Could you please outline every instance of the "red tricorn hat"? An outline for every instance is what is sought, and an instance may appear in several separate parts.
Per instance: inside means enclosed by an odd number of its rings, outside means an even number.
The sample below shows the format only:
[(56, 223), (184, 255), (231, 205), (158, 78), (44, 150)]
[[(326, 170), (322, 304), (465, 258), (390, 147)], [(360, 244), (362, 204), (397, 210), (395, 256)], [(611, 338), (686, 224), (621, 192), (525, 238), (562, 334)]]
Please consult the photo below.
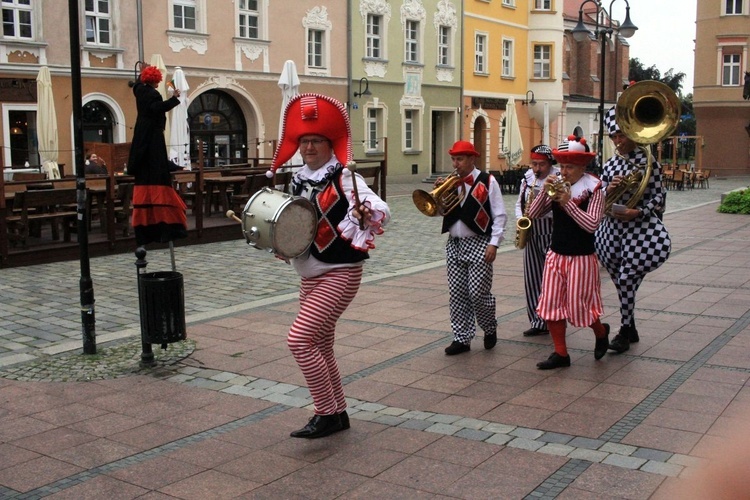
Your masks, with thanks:
[(558, 148), (552, 151), (553, 156), (560, 164), (564, 164), (580, 166), (586, 166), (597, 154), (590, 151), (585, 138), (570, 135), (567, 140), (558, 146)]
[(300, 137), (307, 135), (319, 135), (325, 137), (331, 141), (334, 153), (338, 160), (346, 165), (353, 160), (350, 125), (349, 117), (343, 104), (336, 99), (319, 94), (305, 93), (292, 98), (285, 108), (280, 139), (272, 161), (272, 167), (268, 174), (273, 175), (277, 169), (291, 158), (297, 152)]
[(471, 156), (479, 156), (479, 154), (476, 150), (471, 142), (465, 141), (458, 141), (454, 143), (453, 148), (448, 151), (449, 155), (454, 156), (464, 155)]

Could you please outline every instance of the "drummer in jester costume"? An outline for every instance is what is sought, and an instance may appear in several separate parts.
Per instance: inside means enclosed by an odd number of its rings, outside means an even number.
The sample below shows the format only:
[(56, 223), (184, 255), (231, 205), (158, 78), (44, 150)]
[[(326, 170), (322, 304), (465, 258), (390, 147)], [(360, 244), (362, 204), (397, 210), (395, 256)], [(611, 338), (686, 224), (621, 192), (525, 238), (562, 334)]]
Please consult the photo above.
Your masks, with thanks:
[[(595, 247), (598, 258), (609, 274), (616, 288), (620, 302), (621, 324), (619, 332), (611, 342), (608, 348), (619, 353), (627, 351), (631, 344), (640, 341), (635, 321), (636, 293), (646, 274), (660, 267), (669, 257), (671, 249), (671, 239), (660, 217), (665, 201), (665, 190), (662, 180), (661, 166), (653, 159), (651, 176), (640, 202), (620, 213), (606, 214), (595, 235)], [(646, 168), (647, 153), (638, 147), (636, 143), (623, 134), (616, 122), (614, 106), (606, 115), (604, 125), (619, 152), (604, 163), (602, 181), (607, 191), (614, 189), (622, 178), (637, 168)], [(615, 203), (626, 205), (633, 193), (626, 192)]]
[(307, 382), (314, 404), (314, 415), (304, 427), (291, 433), (292, 437), (313, 439), (323, 437), (350, 427), (342, 383), (334, 353), (335, 324), (359, 291), (364, 262), (369, 256), (368, 251), (374, 247), (374, 236), (383, 232), (382, 227), (390, 218), (389, 206), (367, 186), (364, 179), (353, 171), (350, 125), (346, 108), (336, 99), (316, 94), (301, 94), (290, 101), (285, 109), (282, 135), (273, 159), (271, 175), (298, 151), (306, 164), (293, 175), (292, 194), (310, 199), (317, 213), (317, 230), (309, 251), (290, 261), (301, 278), (299, 311), (288, 333), (287, 343)]

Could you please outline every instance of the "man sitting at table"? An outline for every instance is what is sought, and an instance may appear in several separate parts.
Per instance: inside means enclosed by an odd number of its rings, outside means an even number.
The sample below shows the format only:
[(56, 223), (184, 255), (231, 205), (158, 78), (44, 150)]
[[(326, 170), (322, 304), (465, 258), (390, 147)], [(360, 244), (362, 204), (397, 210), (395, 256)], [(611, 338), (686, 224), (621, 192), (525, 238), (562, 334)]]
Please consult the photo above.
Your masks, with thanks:
[(95, 175), (108, 174), (108, 170), (105, 163), (103, 159), (93, 153), (88, 155), (87, 155), (85, 163), (85, 175)]

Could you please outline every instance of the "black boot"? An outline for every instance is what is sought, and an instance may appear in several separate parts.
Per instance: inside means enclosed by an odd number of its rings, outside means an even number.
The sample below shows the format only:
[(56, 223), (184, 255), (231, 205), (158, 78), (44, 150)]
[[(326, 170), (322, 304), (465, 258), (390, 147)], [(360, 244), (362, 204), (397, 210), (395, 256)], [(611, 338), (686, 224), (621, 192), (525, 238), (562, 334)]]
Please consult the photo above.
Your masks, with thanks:
[(553, 352), (547, 360), (537, 363), (537, 368), (541, 370), (546, 370), (553, 369), (561, 367), (569, 367), (571, 363), (569, 356), (562, 356), (555, 352)]
[(620, 331), (609, 345), (609, 349), (616, 351), (618, 353), (623, 353), (630, 349), (630, 327), (621, 327)]
[(340, 417), (337, 413), (333, 415), (314, 415), (310, 420), (306, 426), (301, 429), (294, 431), (290, 434), (291, 437), (312, 439), (324, 437), (343, 429)]
[(350, 428), (350, 423), (348, 414), (345, 410), (338, 414), (338, 415), (340, 419), (342, 427), (342, 431)]
[(639, 337), (637, 329), (635, 327), (631, 327), (631, 329), (629, 333), (629, 340), (631, 344), (639, 342)]
[(609, 342), (608, 338), (609, 336), (610, 328), (609, 324), (604, 324), (605, 331), (605, 335), (600, 338), (596, 338), (595, 343), (594, 355), (596, 360), (601, 359), (606, 353), (609, 346)]

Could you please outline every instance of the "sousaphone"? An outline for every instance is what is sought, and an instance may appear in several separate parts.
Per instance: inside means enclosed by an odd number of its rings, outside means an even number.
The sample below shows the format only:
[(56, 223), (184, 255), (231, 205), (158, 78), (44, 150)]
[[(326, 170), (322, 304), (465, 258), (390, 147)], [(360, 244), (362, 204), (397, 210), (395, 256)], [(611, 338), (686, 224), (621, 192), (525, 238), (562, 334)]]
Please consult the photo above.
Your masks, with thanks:
[(637, 144), (646, 153), (647, 161), (645, 173), (638, 165), (626, 176), (621, 183), (606, 196), (605, 205), (605, 213), (611, 213), (612, 205), (618, 201), (624, 193), (632, 191), (632, 195), (626, 204), (627, 208), (634, 208), (640, 201), (651, 178), (653, 158), (649, 146), (660, 141), (674, 132), (679, 121), (681, 104), (675, 92), (665, 84), (659, 81), (647, 80), (636, 83), (624, 90), (617, 102), (615, 119), (622, 133)]

